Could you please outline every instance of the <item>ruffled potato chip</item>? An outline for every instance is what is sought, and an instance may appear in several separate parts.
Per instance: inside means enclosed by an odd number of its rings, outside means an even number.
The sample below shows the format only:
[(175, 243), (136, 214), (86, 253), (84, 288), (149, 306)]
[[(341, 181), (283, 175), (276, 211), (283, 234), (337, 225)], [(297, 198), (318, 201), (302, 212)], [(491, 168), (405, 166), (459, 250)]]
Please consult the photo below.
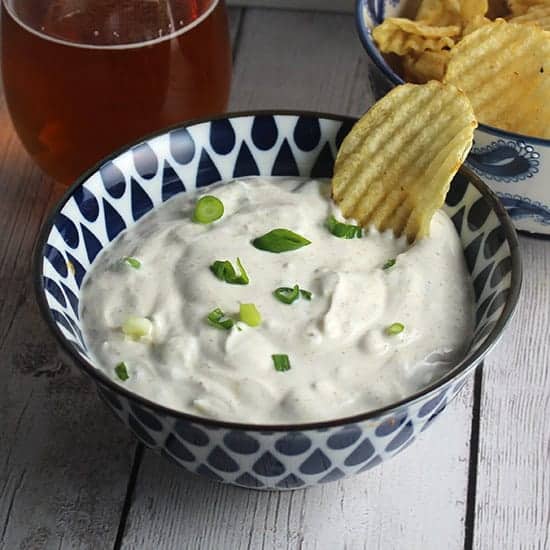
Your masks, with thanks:
[(422, 0), (418, 9), (416, 20), (425, 22), (432, 25), (442, 26), (453, 25), (463, 25), (472, 19), (477, 16), (484, 16), (488, 10), (488, 0)]
[(524, 14), (510, 18), (508, 21), (510, 23), (532, 25), (536, 25), (545, 30), (550, 30), (550, 3), (546, 5), (531, 6)]
[(549, 3), (548, 0), (507, 0), (508, 5), (511, 12), (513, 16), (521, 15), (527, 12), (530, 7), (540, 5), (544, 5)]
[(498, 20), (478, 29), (465, 37), (452, 49), (444, 80), (461, 88), (469, 98), (479, 121), (505, 130), (550, 139), (550, 33), (534, 26), (512, 24), (502, 20)]
[(460, 6), (460, 0), (421, 0), (415, 19), (431, 25), (440, 26), (457, 25), (461, 25)]
[(444, 76), (450, 56), (450, 50), (445, 49), (437, 51), (425, 51), (418, 54), (409, 54), (403, 57), (403, 66), (405, 79), (408, 81), (421, 84), (433, 80), (442, 80)]
[(488, 10), (488, 0), (461, 0), (461, 6), (460, 13), (463, 22), (468, 22), (477, 17), (481, 17), (485, 16)]
[(401, 55), (414, 51), (419, 52), (427, 50), (439, 50), (453, 46), (455, 42), (454, 38), (458, 37), (460, 33), (460, 27), (456, 26), (437, 27), (403, 18), (388, 18), (384, 22), (373, 29), (372, 34), (375, 41), (383, 53), (395, 53)]
[(480, 16), (478, 15), (469, 21), (464, 28), (462, 34), (463, 37), (473, 32), (482, 26), (486, 25), (491, 23), (491, 20), (484, 16)]
[(344, 140), (337, 154), (332, 182), (332, 195), (345, 217), (356, 219), (361, 226), (373, 225), (381, 231), (392, 229), (397, 236), (405, 234), (410, 242), (428, 235), (431, 218), (437, 209), (442, 206), (452, 178), (464, 160), (472, 145), (473, 133), (477, 124), (471, 104), (465, 95), (453, 85), (432, 81), (423, 85), (407, 84), (396, 87), (372, 107), (356, 124)]

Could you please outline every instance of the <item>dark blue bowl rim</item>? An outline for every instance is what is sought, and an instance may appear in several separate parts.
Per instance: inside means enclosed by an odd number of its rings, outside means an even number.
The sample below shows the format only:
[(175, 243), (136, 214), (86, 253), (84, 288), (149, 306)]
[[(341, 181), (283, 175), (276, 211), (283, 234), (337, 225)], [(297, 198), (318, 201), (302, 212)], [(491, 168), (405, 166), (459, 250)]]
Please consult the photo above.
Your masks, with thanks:
[[(367, 26), (363, 17), (363, 7), (366, 0), (356, 0), (355, 13), (356, 26), (360, 40), (372, 61), (394, 85), (400, 85), (406, 83), (400, 76), (396, 74), (386, 61), (374, 43), (371, 31)], [(496, 127), (478, 122), (479, 129), (496, 136), (527, 142), (531, 144), (535, 144), (550, 147), (550, 139), (535, 137), (500, 129)]]
[(451, 382), (467, 375), (495, 345), (512, 316), (519, 298), (522, 281), (522, 268), (517, 235), (513, 225), (501, 202), (485, 183), (471, 170), (463, 165), (459, 171), (477, 188), (496, 214), (504, 230), (512, 261), (511, 282), (510, 290), (503, 312), (485, 341), (470, 358), (462, 360), (446, 375), (427, 387), (404, 399), (386, 406), (363, 413), (333, 420), (291, 424), (253, 424), (225, 421), (197, 416), (164, 406), (141, 396), (120, 385), (79, 355), (66, 339), (50, 315), (43, 282), (42, 269), (45, 246), (55, 218), (76, 190), (105, 163), (114, 159), (131, 148), (172, 131), (216, 120), (235, 119), (253, 116), (284, 116), (317, 118), (352, 123), (358, 118), (322, 112), (290, 110), (258, 110), (252, 111), (233, 112), (192, 120), (166, 128), (143, 137), (121, 148), (104, 158), (77, 179), (67, 190), (48, 216), (40, 231), (35, 248), (32, 268), (34, 288), (37, 301), (42, 316), (64, 352), (71, 358), (73, 362), (96, 382), (127, 398), (164, 415), (201, 425), (253, 432), (287, 432), (326, 429), (364, 422), (388, 414), (403, 407), (412, 405)]

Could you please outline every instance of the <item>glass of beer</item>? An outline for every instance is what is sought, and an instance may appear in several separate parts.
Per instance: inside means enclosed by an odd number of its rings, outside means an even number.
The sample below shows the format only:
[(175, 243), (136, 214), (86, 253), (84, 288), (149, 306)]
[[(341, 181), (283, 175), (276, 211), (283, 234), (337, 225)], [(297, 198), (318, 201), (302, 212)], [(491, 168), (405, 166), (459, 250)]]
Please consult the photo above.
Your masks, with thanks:
[(223, 112), (227, 105), (231, 75), (231, 53), (225, 0), (1, 0), (2, 73), (7, 104), (16, 130), (24, 146), (36, 162), (48, 175), (67, 185), (104, 156), (145, 134), (182, 121)]

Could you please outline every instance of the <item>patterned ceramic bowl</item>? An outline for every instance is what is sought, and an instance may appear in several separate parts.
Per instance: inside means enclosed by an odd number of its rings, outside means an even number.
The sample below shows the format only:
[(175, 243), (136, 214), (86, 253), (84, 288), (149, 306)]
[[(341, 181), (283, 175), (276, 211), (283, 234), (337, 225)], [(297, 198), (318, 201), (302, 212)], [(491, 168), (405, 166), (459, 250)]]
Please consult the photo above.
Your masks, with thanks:
[[(547, 182), (550, 178), (550, 140), (537, 138), (505, 131), (485, 124), (480, 124), (475, 132), (474, 144), (467, 160), (467, 165), (486, 182), (497, 194), (512, 218), (517, 229), (540, 234), (550, 234), (550, 186)], [(372, 38), (371, 29), (382, 22), (387, 17), (414, 17), (414, 8), (419, 4), (413, 0), (356, 0), (356, 20), (360, 38), (370, 58), (369, 76), (374, 94), (377, 99), (383, 96), (393, 87), (405, 81), (392, 69), (378, 49)]]
[(505, 212), (489, 189), (467, 168), (456, 176), (444, 205), (464, 243), (464, 253), (473, 278), (477, 303), (475, 337), (466, 358), (441, 380), (399, 403), (349, 418), (299, 425), (252, 425), (209, 420), (172, 410), (128, 391), (94, 367), (81, 332), (79, 317), (79, 297), (82, 280), (102, 249), (138, 219), (173, 196), (221, 180), (250, 175), (274, 175), (330, 177), (336, 150), (354, 122), (350, 119), (311, 113), (264, 113), (238, 114), (212, 120), (192, 123), (152, 137), (108, 158), (78, 181), (65, 195), (43, 228), (37, 248), (34, 269), (38, 301), (44, 317), (69, 360), (94, 379), (101, 398), (145, 445), (149, 446), (189, 470), (222, 482), (259, 489), (291, 489), (330, 481), (367, 470), (400, 452), (430, 425), (462, 387), (467, 377), (499, 338), (516, 305), (520, 288), (521, 271), (515, 232)]

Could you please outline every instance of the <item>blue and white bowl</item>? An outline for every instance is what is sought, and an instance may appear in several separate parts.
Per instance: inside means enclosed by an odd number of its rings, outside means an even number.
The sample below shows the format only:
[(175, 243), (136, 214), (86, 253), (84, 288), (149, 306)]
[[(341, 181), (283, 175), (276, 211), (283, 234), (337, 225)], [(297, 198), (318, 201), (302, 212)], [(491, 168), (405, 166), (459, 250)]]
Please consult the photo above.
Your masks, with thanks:
[(291, 489), (336, 480), (348, 475), (363, 472), (400, 452), (428, 427), (464, 385), (466, 379), (499, 338), (516, 305), (520, 289), (521, 271), (517, 240), (511, 222), (492, 192), (468, 169), (462, 169), (453, 181), (445, 206), (463, 242), (466, 261), (473, 278), (477, 305), (475, 336), (467, 356), (448, 375), (404, 401), (351, 417), (298, 425), (256, 425), (210, 420), (172, 410), (132, 393), (95, 368), (82, 335), (79, 317), (79, 299), (82, 282), (101, 250), (143, 216), (175, 195), (222, 180), (251, 175), (274, 175), (330, 177), (337, 148), (353, 124), (353, 119), (310, 113), (264, 113), (238, 114), (186, 125), (156, 135), (108, 158), (73, 184), (44, 225), (36, 251), (34, 270), (37, 297), (41, 311), (68, 360), (94, 379), (101, 398), (144, 444), (154, 449), (190, 471), (224, 482), (256, 489)]
[[(532, 137), (503, 130), (484, 124), (479, 124), (474, 136), (474, 145), (465, 163), (487, 183), (497, 194), (512, 218), (517, 229), (538, 234), (550, 234), (550, 140)], [(356, 19), (359, 36), (369, 56), (369, 77), (376, 100), (386, 94), (390, 89), (404, 81), (392, 68), (380, 52), (372, 37), (371, 30), (387, 17), (410, 17), (415, 15), (415, 7), (419, 3), (412, 0), (356, 0)]]

